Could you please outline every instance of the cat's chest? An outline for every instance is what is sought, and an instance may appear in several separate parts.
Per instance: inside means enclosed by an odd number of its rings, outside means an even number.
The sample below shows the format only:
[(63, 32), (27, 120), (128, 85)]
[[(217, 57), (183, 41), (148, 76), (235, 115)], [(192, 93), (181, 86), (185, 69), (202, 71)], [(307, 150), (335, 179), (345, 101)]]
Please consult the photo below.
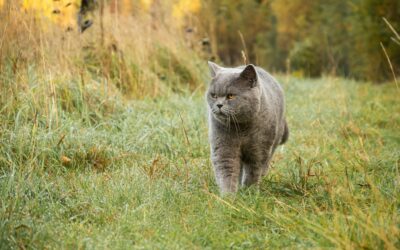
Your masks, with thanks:
[(265, 144), (266, 140), (265, 133), (266, 135), (266, 130), (262, 128), (252, 131), (248, 131), (240, 136), (241, 146), (243, 148), (251, 148), (256, 147), (260, 145)]
[(264, 156), (268, 155), (268, 148), (266, 144), (266, 141), (261, 137), (257, 137), (259, 138), (248, 138), (244, 139), (240, 149), (241, 160), (247, 163), (261, 161)]

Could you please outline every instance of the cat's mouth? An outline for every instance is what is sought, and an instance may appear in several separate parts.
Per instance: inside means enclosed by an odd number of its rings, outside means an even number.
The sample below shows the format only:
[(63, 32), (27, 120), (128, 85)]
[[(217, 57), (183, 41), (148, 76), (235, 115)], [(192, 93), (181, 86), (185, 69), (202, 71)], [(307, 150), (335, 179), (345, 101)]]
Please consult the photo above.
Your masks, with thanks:
[(217, 110), (213, 110), (213, 114), (219, 117), (223, 116), (226, 117), (226, 114), (220, 109), (215, 109)]
[(213, 114), (216, 119), (222, 122), (226, 122), (228, 119), (229, 118), (227, 114), (221, 110), (213, 110)]

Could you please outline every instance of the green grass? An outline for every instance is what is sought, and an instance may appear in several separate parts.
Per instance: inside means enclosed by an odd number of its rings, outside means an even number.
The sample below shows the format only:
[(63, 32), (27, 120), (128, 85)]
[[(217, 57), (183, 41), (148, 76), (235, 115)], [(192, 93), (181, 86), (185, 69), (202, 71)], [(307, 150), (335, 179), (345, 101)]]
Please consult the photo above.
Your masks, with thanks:
[[(399, 91), (392, 85), (374, 85), (339, 79), (300, 80), (291, 78), (288, 82), (283, 79), (287, 100), (287, 113), (291, 136), (287, 144), (276, 152), (268, 177), (264, 178), (259, 188), (242, 189), (235, 197), (220, 197), (214, 180), (209, 154), (205, 105), (202, 93), (177, 95), (173, 94), (160, 98), (126, 102), (118, 101), (118, 96), (106, 100), (99, 89), (89, 95), (78, 87), (58, 90), (58, 99), (44, 104), (31, 93), (40, 91), (34, 80), (25, 91), (17, 96), (10, 82), (10, 93), (15, 93), (15, 98), (3, 97), (0, 115), (0, 248), (58, 249), (62, 248), (115, 249), (139, 248), (152, 249), (182, 249), (307, 248), (340, 248), (391, 249), (400, 248), (400, 199), (399, 194), (400, 132)], [(53, 108), (58, 108), (51, 119)]]

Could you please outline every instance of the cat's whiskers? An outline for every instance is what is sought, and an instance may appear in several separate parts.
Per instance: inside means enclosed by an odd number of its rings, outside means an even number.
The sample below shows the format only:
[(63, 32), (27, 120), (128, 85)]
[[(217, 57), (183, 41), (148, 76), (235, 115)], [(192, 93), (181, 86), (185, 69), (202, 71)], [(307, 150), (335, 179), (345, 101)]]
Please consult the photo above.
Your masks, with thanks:
[(231, 114), (236, 130), (237, 134), (239, 131), (239, 126), (238, 121), (234, 113)]
[(211, 110), (215, 115), (217, 120), (218, 120), (226, 127), (228, 131), (231, 131), (232, 124), (232, 122), (234, 126), (237, 133), (239, 132), (239, 124), (236, 114), (233, 110), (228, 109), (224, 109), (220, 110), (215, 108), (212, 108)]
[(230, 120), (230, 116), (228, 114), (227, 117), (228, 118), (227, 121), (228, 131), (230, 131), (230, 122), (231, 124)]
[(236, 132), (239, 132), (238, 121), (235, 115), (235, 112), (229, 110), (229, 111), (226, 112), (229, 118), (229, 120), (232, 118), (233, 125), (235, 126)]

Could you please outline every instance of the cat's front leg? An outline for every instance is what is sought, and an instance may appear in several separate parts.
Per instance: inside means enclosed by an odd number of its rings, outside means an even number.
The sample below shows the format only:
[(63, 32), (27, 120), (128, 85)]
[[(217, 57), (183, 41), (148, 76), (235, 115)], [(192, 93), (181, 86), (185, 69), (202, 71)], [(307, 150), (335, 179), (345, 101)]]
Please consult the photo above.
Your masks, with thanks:
[[(241, 178), (241, 184), (244, 186), (250, 186), (254, 184), (258, 184), (264, 175), (266, 174), (271, 157), (272, 151), (272, 147), (267, 147), (264, 149), (258, 150), (254, 150), (249, 151), (249, 150), (243, 152), (242, 158), (243, 160), (242, 164), (243, 168), (243, 174)], [(260, 146), (255, 148), (261, 148)]]
[(254, 184), (258, 184), (262, 176), (263, 169), (261, 165), (256, 163), (243, 163), (243, 174), (241, 180), (241, 184), (244, 186), (250, 186)]
[(223, 145), (218, 146), (214, 146), (212, 150), (212, 160), (214, 168), (216, 179), (219, 187), (222, 194), (229, 193), (236, 193), (238, 189), (239, 185), (240, 164), (239, 149), (235, 147)]

